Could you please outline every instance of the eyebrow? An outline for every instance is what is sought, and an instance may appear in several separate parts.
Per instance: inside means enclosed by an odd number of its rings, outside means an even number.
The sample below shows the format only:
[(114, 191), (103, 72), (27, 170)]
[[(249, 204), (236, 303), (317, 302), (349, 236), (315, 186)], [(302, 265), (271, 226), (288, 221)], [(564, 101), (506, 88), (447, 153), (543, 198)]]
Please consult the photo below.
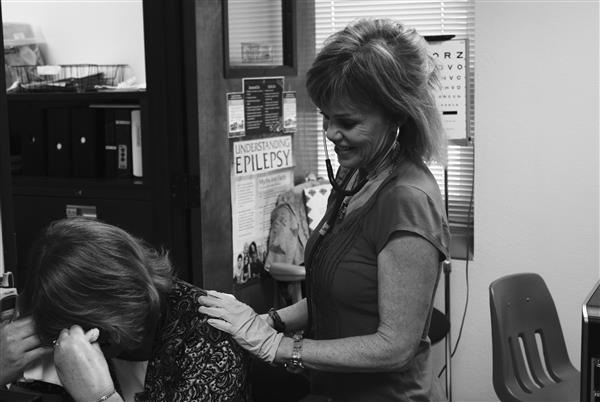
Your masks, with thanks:
[(327, 114), (322, 111), (320, 111), (321, 114), (326, 117), (329, 118), (333, 117), (338, 118), (347, 118), (356, 119), (357, 117), (356, 113), (340, 113), (331, 115), (331, 116)]

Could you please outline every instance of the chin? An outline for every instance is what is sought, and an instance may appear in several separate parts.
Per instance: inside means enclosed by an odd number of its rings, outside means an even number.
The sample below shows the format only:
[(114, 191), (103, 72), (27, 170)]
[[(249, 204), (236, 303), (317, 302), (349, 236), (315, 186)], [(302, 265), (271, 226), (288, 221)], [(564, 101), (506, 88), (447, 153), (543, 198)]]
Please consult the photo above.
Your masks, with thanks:
[(349, 169), (358, 168), (362, 166), (361, 161), (357, 161), (356, 159), (346, 159), (338, 158), (339, 165), (345, 168)]

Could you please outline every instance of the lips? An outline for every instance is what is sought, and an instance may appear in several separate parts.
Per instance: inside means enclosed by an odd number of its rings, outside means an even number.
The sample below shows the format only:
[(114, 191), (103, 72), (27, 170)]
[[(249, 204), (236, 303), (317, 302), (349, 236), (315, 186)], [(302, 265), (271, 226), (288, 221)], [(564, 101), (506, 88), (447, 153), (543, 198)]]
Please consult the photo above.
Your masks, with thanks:
[(346, 146), (336, 145), (334, 149), (336, 153), (344, 153), (352, 150), (354, 148), (352, 147)]

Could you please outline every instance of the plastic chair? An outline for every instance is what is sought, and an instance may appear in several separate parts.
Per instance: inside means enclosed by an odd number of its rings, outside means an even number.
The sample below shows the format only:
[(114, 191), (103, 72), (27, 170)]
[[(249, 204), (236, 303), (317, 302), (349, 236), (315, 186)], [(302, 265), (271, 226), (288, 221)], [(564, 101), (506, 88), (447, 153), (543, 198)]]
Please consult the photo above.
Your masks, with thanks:
[(520, 273), (499, 278), (490, 284), (489, 289), (492, 331), (493, 355), (493, 383), (495, 391), (501, 401), (579, 401), (579, 372), (570, 362), (557, 312), (551, 295), (542, 277), (534, 273)]

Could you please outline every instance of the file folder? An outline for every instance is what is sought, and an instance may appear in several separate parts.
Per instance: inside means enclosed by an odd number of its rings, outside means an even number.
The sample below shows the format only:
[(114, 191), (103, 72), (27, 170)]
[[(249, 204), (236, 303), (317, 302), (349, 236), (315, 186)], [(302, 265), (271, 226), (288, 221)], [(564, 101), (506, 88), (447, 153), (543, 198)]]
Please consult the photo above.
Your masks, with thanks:
[(132, 109), (131, 112), (131, 130), (132, 168), (132, 172), (133, 176), (139, 178), (143, 177), (142, 142), (141, 115), (141, 111), (138, 109)]
[(117, 149), (115, 133), (115, 111), (112, 109), (104, 109), (104, 142), (103, 146), (104, 150), (104, 176), (108, 178), (113, 178), (117, 177)]
[(96, 110), (85, 107), (71, 109), (71, 111), (72, 169), (74, 177), (98, 177), (99, 173), (97, 135)]
[(22, 157), (22, 171), (24, 175), (31, 176), (46, 176), (47, 172), (47, 139), (45, 129), (45, 118), (42, 108), (28, 103), (11, 105), (9, 102), (9, 130), (11, 138), (11, 143), (20, 144), (21, 148), (20, 152)]
[(71, 176), (71, 149), (70, 126), (70, 113), (68, 108), (49, 108), (46, 113), (48, 142), (48, 175), (55, 177), (67, 177)]
[(131, 109), (114, 109), (115, 122), (114, 120), (117, 151), (117, 177), (124, 178), (128, 178), (132, 177), (132, 153), (131, 149), (132, 141)]

